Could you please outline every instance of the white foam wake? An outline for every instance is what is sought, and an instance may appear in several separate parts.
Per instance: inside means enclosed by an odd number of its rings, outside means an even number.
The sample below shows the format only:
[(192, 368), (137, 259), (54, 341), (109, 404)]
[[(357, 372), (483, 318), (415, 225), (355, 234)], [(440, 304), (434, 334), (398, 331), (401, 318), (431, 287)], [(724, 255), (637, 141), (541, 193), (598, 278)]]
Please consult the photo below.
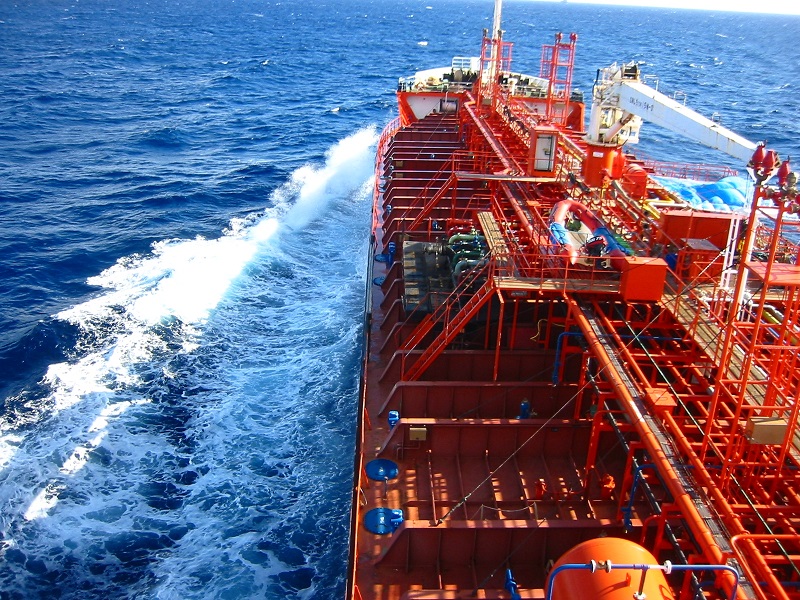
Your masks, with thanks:
[(362, 186), (372, 174), (376, 136), (375, 129), (365, 129), (343, 139), (327, 153), (325, 164), (321, 168), (309, 165), (296, 170), (289, 181), (273, 193), (270, 208), (254, 222), (247, 219), (234, 219), (227, 234), (217, 239), (173, 240), (158, 242), (153, 245), (153, 255), (146, 257), (127, 257), (99, 275), (90, 279), (88, 283), (110, 289), (109, 293), (58, 314), (59, 317), (81, 325), (92, 317), (106, 316), (110, 308), (124, 306), (132, 318), (151, 325), (173, 316), (184, 323), (197, 324), (204, 321), (248, 263), (282, 229), (300, 230), (324, 214), (332, 199), (346, 196)]
[[(0, 424), (0, 468), (6, 471), (0, 491), (0, 512), (3, 516), (2, 531), (5, 547), (14, 546), (14, 536), (26, 522), (39, 520), (49, 515), (74, 474), (88, 463), (93, 452), (105, 442), (109, 423), (133, 407), (147, 404), (152, 399), (136, 396), (141, 370), (136, 367), (153, 362), (153, 357), (168, 352), (188, 352), (194, 349), (204, 324), (248, 264), (271, 252), (279, 252), (280, 237), (305, 227), (326, 213), (333, 199), (341, 200), (361, 189), (372, 175), (376, 131), (368, 128), (340, 141), (330, 149), (322, 166), (304, 166), (293, 173), (292, 178), (272, 194), (270, 205), (261, 215), (233, 220), (228, 230), (217, 239), (167, 240), (154, 243), (151, 255), (126, 257), (88, 282), (107, 290), (93, 299), (59, 313), (57, 317), (79, 326), (88, 341), (82, 358), (74, 362), (50, 365), (45, 380), (51, 395), (37, 403), (39, 424), (32, 426), (28, 417), (24, 431), (6, 414)], [(159, 375), (168, 379), (169, 373)]]

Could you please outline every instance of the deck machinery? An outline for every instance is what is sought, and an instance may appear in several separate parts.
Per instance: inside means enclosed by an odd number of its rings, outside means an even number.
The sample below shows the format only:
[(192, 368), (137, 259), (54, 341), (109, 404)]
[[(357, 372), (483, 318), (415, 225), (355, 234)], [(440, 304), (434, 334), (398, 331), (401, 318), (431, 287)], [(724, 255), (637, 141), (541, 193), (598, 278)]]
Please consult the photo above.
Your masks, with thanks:
[[(400, 81), (399, 116), (382, 134), (378, 151), (364, 377), (355, 482), (348, 597), (361, 599), (540, 598), (800, 598), (800, 459), (797, 430), (800, 365), (800, 272), (795, 244), (796, 179), (774, 153), (758, 146), (748, 168), (755, 178), (755, 200), (749, 216), (694, 210), (652, 179), (659, 165), (634, 159), (621, 145), (632, 137), (630, 113), (593, 118), (594, 139), (583, 130), (585, 104), (571, 86), (576, 35), (545, 46), (538, 78), (511, 71), (511, 46), (498, 35), (484, 38), (481, 58), (455, 59), (451, 68)], [(608, 256), (608, 238), (579, 231), (586, 221), (577, 206), (605, 225), (623, 252)], [(565, 228), (575, 242), (563, 243), (553, 233), (554, 208), (564, 200), (573, 203)], [(615, 69), (621, 79), (639, 79), (635, 64)]]

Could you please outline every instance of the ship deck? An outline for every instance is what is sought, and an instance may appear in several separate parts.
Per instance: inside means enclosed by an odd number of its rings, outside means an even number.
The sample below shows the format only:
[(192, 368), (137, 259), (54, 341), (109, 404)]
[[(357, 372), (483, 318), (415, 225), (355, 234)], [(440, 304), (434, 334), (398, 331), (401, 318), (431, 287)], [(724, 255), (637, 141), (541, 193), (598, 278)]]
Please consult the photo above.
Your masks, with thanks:
[[(734, 311), (729, 288), (721, 287), (714, 256), (698, 270), (697, 253), (714, 254), (689, 235), (673, 240), (681, 267), (671, 269), (653, 254), (641, 207), (626, 194), (595, 204), (595, 211), (623, 234), (640, 254), (615, 261), (585, 254), (573, 265), (551, 239), (547, 216), (561, 199), (585, 188), (572, 172), (556, 169), (548, 175), (512, 172), (492, 154), (519, 155), (519, 140), (485, 114), (477, 125), (475, 112), (435, 113), (391, 132), (382, 139), (370, 281), (359, 453), (354, 501), (350, 596), (361, 599), (509, 598), (508, 577), (512, 572), (520, 598), (544, 598), (552, 565), (583, 540), (622, 537), (647, 547), (656, 559), (686, 565), (727, 565), (743, 574), (739, 581), (705, 567), (668, 576), (674, 597), (795, 598), (800, 587), (800, 493), (797, 422), (799, 334), (794, 316), (800, 306), (800, 268), (749, 263), (738, 272), (750, 274), (748, 311)], [(580, 149), (571, 133), (563, 144), (572, 160)], [(766, 307), (786, 317), (783, 322), (766, 320)]]

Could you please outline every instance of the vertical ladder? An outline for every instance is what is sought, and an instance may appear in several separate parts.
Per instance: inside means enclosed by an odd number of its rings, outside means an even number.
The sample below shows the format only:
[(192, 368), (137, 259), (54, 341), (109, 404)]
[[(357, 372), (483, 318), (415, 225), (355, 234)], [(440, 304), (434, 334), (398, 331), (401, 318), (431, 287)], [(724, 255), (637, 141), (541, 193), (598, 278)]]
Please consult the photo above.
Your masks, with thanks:
[(479, 80), (480, 84), (479, 92), (482, 97), (496, 100), (500, 88), (499, 83), (500, 75), (505, 72), (510, 72), (511, 68), (512, 43), (484, 36), (483, 41), (481, 55)]
[[(547, 100), (546, 116), (549, 121), (557, 124), (566, 125), (569, 114), (569, 108), (574, 62), (575, 47), (577, 39), (577, 34), (571, 32), (569, 43), (562, 42), (562, 35), (559, 31), (555, 36), (555, 42), (551, 45), (543, 45), (540, 70), (540, 76), (549, 81)], [(555, 108), (557, 100), (563, 102), (563, 110), (556, 114)]]

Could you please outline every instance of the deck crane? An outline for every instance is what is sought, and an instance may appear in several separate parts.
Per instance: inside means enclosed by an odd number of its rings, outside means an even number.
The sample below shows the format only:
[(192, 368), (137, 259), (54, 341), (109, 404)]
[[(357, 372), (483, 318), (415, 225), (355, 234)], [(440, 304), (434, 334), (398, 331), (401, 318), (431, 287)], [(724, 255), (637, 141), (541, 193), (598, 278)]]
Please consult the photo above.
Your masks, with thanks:
[(593, 101), (586, 141), (592, 145), (619, 146), (625, 143), (637, 143), (639, 130), (643, 119), (651, 122), (712, 148), (717, 149), (746, 163), (750, 160), (756, 148), (755, 144), (711, 120), (702, 116), (680, 103), (642, 82), (638, 65), (632, 62), (620, 66), (616, 64), (599, 70), (593, 90)]
[[(626, 144), (638, 144), (640, 128), (644, 120), (658, 125), (708, 147), (726, 153), (744, 164), (753, 163), (758, 148), (763, 152), (763, 145), (757, 145), (718, 123), (699, 114), (675, 99), (664, 94), (643, 82), (639, 66), (635, 61), (619, 65), (615, 64), (599, 70), (592, 90), (592, 104), (586, 138), (587, 153), (582, 175), (586, 184), (601, 189), (610, 182), (622, 194), (619, 179), (639, 180), (639, 185), (634, 189), (628, 186), (626, 192), (639, 199), (645, 198), (647, 194), (645, 170), (635, 164), (629, 165), (622, 148)], [(723, 286), (728, 288), (737, 249), (741, 219), (731, 219), (727, 242), (724, 252)]]

